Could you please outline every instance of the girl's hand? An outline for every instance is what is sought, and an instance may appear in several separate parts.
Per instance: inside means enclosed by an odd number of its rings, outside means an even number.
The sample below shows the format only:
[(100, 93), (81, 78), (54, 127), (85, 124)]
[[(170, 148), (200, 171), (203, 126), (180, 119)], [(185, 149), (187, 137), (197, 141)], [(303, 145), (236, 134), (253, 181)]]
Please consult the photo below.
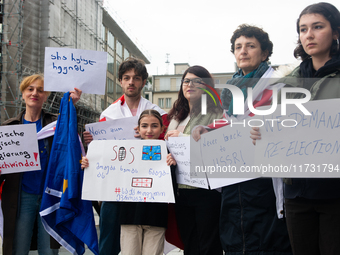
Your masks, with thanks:
[(73, 91), (70, 91), (70, 97), (71, 97), (73, 101), (73, 105), (75, 105), (79, 100), (81, 96), (82, 92), (82, 90), (76, 88), (75, 87)]
[(134, 137), (137, 138), (141, 138), (141, 136), (138, 130), (138, 126), (137, 125), (134, 129), (135, 133)]
[(90, 165), (89, 164), (87, 157), (82, 157), (81, 166), (82, 169), (86, 168)]
[(261, 134), (258, 127), (253, 127), (250, 132), (251, 134), (250, 138), (253, 140), (254, 141), (252, 141), (255, 146), (256, 144), (256, 140), (260, 140), (261, 138)]
[(177, 130), (171, 130), (170, 132), (169, 130), (164, 138), (166, 140), (168, 140), (168, 137), (178, 137), (181, 132), (180, 132)]
[(83, 134), (84, 141), (87, 145), (88, 144), (93, 140), (93, 137), (89, 131), (84, 131)]
[(166, 161), (168, 166), (173, 165), (177, 165), (177, 162), (176, 161), (172, 156), (170, 152), (167, 156), (167, 157)]
[(202, 126), (197, 126), (192, 132), (192, 136), (195, 141), (197, 142), (201, 139), (201, 135), (208, 132), (209, 131)]

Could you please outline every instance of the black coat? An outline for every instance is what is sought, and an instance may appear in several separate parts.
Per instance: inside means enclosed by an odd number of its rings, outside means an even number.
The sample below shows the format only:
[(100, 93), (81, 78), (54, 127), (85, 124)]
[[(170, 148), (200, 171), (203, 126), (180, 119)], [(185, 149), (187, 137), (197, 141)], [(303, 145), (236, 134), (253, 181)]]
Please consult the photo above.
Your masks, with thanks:
[(278, 218), (276, 211), (276, 199), (271, 178), (260, 178), (253, 180), (243, 182), (225, 187), (223, 187), (220, 226), (221, 243), (226, 255), (239, 255), (243, 254), (256, 255), (291, 255), (292, 253), (285, 221)]

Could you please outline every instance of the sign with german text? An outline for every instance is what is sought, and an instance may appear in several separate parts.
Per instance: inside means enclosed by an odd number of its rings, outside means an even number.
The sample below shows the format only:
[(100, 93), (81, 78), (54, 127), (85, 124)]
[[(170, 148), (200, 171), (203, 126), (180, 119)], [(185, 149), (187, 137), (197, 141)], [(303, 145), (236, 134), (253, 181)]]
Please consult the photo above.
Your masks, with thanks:
[(0, 126), (0, 166), (1, 174), (5, 174), (12, 173), (28, 171), (39, 170), (41, 169), (40, 165), (40, 161), (36, 129), (36, 124), (27, 124), (23, 125), (18, 125)]

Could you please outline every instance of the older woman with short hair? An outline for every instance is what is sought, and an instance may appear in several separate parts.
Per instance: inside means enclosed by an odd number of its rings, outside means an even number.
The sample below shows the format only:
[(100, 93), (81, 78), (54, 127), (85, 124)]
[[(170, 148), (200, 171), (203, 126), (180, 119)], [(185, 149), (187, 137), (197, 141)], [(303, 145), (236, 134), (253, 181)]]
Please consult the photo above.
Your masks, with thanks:
[[(278, 218), (276, 210), (276, 199), (271, 178), (259, 178), (224, 187), (222, 190), (222, 200), (220, 220), (220, 236), (223, 249), (227, 255), (245, 254), (254, 255), (288, 255), (292, 254), (285, 222)], [(261, 77), (271, 68), (267, 62), (272, 53), (273, 45), (269, 38), (268, 34), (259, 27), (242, 24), (235, 30), (231, 39), (231, 51), (234, 55), (239, 69), (227, 83), (235, 85), (241, 89), (246, 99), (248, 87), (254, 88)], [(226, 109), (229, 116), (233, 115), (233, 100), (232, 95), (229, 90), (223, 89), (221, 96), (223, 107)]]

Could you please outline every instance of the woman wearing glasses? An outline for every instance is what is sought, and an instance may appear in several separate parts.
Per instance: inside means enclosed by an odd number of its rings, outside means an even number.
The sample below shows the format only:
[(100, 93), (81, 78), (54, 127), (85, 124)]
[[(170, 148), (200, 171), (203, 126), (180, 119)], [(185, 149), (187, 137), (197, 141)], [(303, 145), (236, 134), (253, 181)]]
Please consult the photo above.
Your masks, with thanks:
[[(219, 237), (219, 218), (221, 199), (220, 193), (215, 190), (211, 190), (203, 189), (181, 184), (178, 184), (178, 189), (176, 203), (176, 216), (180, 234), (182, 240), (184, 245), (184, 251), (185, 255), (196, 254), (218, 255), (222, 254), (222, 250)], [(166, 138), (187, 135), (191, 135), (191, 129), (197, 125), (203, 125), (211, 123), (215, 119), (220, 119), (222, 116), (222, 109), (213, 102), (213, 99), (207, 96), (207, 115), (201, 115), (201, 95), (206, 92), (202, 89), (209, 90), (214, 87), (214, 81), (210, 73), (204, 67), (198, 66), (192, 66), (185, 71), (182, 77), (182, 81), (178, 97), (168, 115), (170, 122)]]

